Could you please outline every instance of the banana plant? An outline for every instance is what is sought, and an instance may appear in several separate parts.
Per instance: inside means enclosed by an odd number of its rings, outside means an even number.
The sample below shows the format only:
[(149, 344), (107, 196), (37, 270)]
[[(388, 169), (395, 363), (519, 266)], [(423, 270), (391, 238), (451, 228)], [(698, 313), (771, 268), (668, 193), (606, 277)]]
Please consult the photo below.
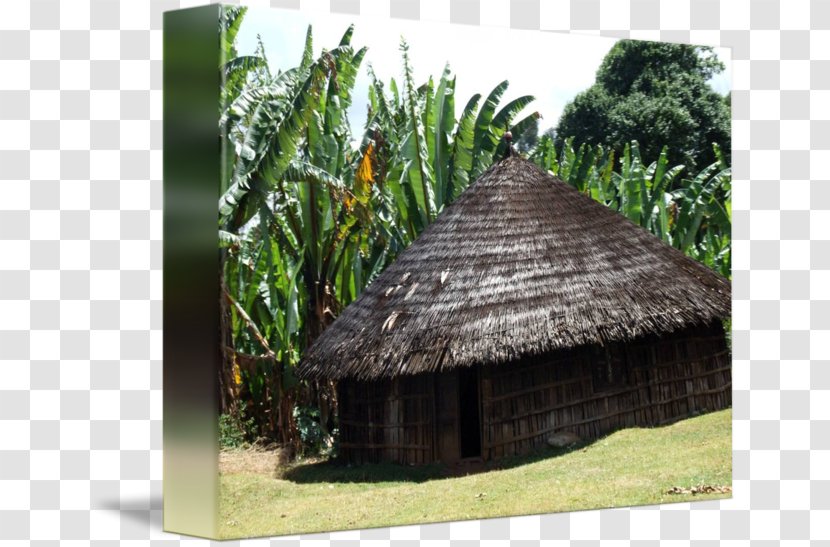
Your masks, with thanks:
[[(270, 406), (270, 413), (259, 414), (260, 429), (292, 437), (292, 405), (306, 392), (294, 390), (293, 369), (313, 333), (319, 333), (335, 305), (326, 276), (343, 238), (335, 236), (344, 202), (350, 191), (343, 175), (348, 170), (349, 132), (345, 114), (365, 48), (354, 52), (349, 43), (353, 30), (350, 26), (337, 47), (314, 58), (310, 28), (300, 65), (272, 76), (266, 70), (257, 73), (221, 113), (220, 126), (233, 153), (227, 154), (223, 193), (219, 203), (220, 246), (224, 247), (222, 274), (231, 317), (234, 364), (248, 363), (238, 377), (252, 404)], [(262, 421), (267, 414), (271, 422)]]
[(717, 162), (705, 168), (692, 179), (684, 179), (680, 187), (671, 193), (672, 201), (676, 207), (674, 218), (675, 247), (718, 270), (724, 276), (730, 276), (731, 242), (731, 169), (724, 160), (719, 148), (715, 145), (715, 153), (718, 158)]
[(667, 192), (684, 168), (680, 165), (668, 168), (667, 147), (664, 146), (657, 161), (645, 166), (641, 158), (638, 143), (633, 140), (624, 150), (619, 173), (613, 175), (619, 195), (619, 211), (632, 221), (639, 224), (670, 244), (676, 239), (669, 229), (669, 214), (668, 209), (671, 199)]
[(304, 316), (300, 312), (299, 303), (302, 296), (302, 285), (296, 281), (303, 261), (296, 262), (272, 236), (272, 230), (265, 206), (258, 221), (231, 251), (231, 259), (227, 260), (222, 288), (232, 309), (233, 359), (242, 399), (247, 402), (246, 415), (254, 418), (261, 436), (290, 441), (293, 403), (292, 389), (297, 383), (292, 373), (301, 349)]
[(505, 80), (496, 86), (487, 97), (476, 119), (473, 140), (473, 166), (470, 172), (470, 180), (475, 180), (491, 165), (496, 157), (496, 151), (503, 142), (502, 137), (509, 130), (515, 133), (514, 138), (518, 138), (525, 129), (529, 121), (538, 117), (538, 113), (533, 114), (519, 125), (511, 126), (514, 119), (523, 109), (535, 100), (534, 96), (527, 95), (519, 97), (509, 102), (496, 112), (500, 99), (509, 86), (509, 82)]
[[(309, 63), (311, 43), (308, 39), (301, 65), (251, 86), (241, 93), (220, 116), (220, 125), (228, 136), (235, 154), (226, 168), (227, 175), (223, 177), (224, 184), (219, 202), (220, 223), (230, 232), (238, 231), (256, 212), (259, 204), (281, 179), (295, 158), (315, 114), (319, 115), (327, 102), (323, 100), (327, 88), (338, 74), (337, 70), (346, 63), (353, 62), (356, 56), (347, 42), (330, 51), (324, 51), (317, 60)], [(347, 69), (345, 80), (355, 77)]]
[(448, 193), (450, 173), (450, 160), (452, 153), (451, 142), (453, 129), (456, 124), (455, 115), (455, 91), (456, 77), (452, 75), (448, 62), (443, 71), (434, 95), (430, 100), (432, 108), (427, 109), (428, 116), (424, 123), (427, 130), (427, 146), (431, 162), (434, 168), (434, 177), (435, 181), (434, 190), (436, 209), (440, 210), (448, 201)]
[(434, 185), (435, 185), (434, 166), (430, 165), (426, 136), (429, 128), (425, 126), (421, 113), (428, 109), (432, 93), (431, 85), (427, 86), (423, 91), (416, 89), (413, 79), (413, 73), (408, 54), (408, 44), (402, 39), (401, 46), (404, 68), (404, 105), (406, 113), (406, 124), (401, 146), (401, 159), (404, 163), (400, 185), (407, 190), (407, 197), (415, 203), (418, 214), (414, 220), (416, 230), (420, 233), (436, 216)]
[(220, 76), (222, 84), (220, 90), (220, 111), (224, 110), (231, 102), (237, 98), (245, 86), (251, 73), (258, 70), (268, 70), (261, 43), (256, 55), (239, 56), (235, 46), (235, 40), (248, 7), (232, 6), (222, 6), (219, 19), (220, 55)]

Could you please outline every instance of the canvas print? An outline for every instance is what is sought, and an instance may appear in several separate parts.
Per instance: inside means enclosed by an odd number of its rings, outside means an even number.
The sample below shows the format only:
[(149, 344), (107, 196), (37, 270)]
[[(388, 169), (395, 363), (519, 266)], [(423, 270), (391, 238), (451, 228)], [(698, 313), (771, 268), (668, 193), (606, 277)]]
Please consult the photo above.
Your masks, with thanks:
[(218, 11), (221, 85), (216, 128), (222, 145), (219, 223), (219, 470), (218, 535), (223, 538), (302, 533), (728, 497), (731, 491), (730, 101), (728, 51), (711, 47), (386, 20), (229, 6)]

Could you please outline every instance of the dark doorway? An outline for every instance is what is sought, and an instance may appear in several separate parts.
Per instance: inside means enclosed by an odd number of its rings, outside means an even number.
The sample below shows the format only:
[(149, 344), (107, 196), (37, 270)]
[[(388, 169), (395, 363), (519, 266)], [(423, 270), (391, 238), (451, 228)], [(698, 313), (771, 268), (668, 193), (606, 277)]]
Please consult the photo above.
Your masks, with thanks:
[(481, 435), (479, 401), (479, 372), (478, 367), (466, 367), (460, 369), (459, 375), (460, 445), (461, 458), (472, 458), (481, 456)]

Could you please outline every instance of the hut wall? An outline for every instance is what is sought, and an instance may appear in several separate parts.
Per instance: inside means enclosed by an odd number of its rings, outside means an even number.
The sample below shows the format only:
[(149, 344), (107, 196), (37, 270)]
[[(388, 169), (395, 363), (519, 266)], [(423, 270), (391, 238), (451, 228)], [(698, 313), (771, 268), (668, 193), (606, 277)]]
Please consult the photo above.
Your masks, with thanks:
[(338, 383), (340, 443), (340, 453), (345, 461), (358, 464), (362, 463), (393, 462), (404, 464), (425, 464), (433, 461), (434, 417), (434, 377), (426, 373), (371, 382), (343, 380)]
[(726, 346), (722, 326), (688, 329), (663, 338), (649, 337), (631, 343), (581, 348), (577, 351), (564, 352), (504, 367), (484, 367), (482, 371), (483, 458), (490, 459), (525, 453), (544, 444), (556, 432), (572, 432), (587, 440), (624, 427), (658, 425), (699, 413), (726, 408), (731, 405), (731, 357)]
[[(665, 337), (647, 337), (631, 343), (584, 347), (501, 366), (480, 367), (481, 456), (486, 460), (525, 453), (544, 444), (553, 433), (568, 431), (588, 440), (624, 427), (660, 425), (696, 414), (725, 408), (731, 405), (731, 359), (720, 324), (712, 326), (689, 329)], [(358, 464), (384, 461), (416, 465), (438, 461), (452, 461), (460, 457), (459, 432), (466, 425), (460, 420), (458, 370), (434, 374), (420, 374), (370, 382), (343, 380), (339, 382), (340, 453), (345, 461)]]

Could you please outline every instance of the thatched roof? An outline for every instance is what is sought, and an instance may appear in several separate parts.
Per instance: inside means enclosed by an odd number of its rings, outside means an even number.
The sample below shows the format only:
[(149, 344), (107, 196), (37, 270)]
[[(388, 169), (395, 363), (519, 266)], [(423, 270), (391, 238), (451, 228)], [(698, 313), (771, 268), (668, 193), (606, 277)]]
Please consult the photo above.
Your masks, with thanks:
[(299, 371), (304, 378), (377, 378), (479, 364), (504, 363), (520, 357), (586, 344), (630, 339), (646, 334), (661, 333), (730, 316), (731, 290), (729, 281), (670, 246), (616, 212), (588, 197), (515, 154), (493, 165), (429, 226), (341, 315), (307, 351)]

